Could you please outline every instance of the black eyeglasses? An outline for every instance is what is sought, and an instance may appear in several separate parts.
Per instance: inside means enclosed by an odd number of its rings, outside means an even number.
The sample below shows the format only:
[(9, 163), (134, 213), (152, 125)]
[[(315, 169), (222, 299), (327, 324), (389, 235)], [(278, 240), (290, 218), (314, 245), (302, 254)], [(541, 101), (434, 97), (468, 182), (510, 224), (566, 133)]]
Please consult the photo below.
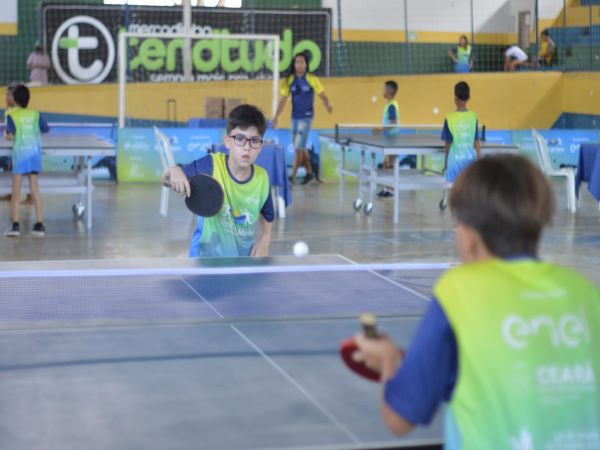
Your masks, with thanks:
[(245, 146), (248, 141), (251, 148), (254, 149), (259, 149), (263, 143), (263, 139), (259, 137), (252, 137), (248, 138), (243, 135), (239, 134), (237, 135), (229, 136), (234, 142), (237, 146), (241, 147)]

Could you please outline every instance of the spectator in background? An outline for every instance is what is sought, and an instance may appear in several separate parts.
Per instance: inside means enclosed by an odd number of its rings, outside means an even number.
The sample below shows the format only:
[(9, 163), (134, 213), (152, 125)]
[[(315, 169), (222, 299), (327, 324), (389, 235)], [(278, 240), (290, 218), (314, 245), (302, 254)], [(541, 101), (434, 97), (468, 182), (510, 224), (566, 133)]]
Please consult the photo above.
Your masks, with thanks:
[(552, 66), (556, 51), (556, 46), (553, 40), (550, 37), (548, 29), (543, 30), (540, 36), (540, 47), (537, 61), (538, 65), (545, 66)]
[(520, 48), (516, 45), (515, 45), (502, 49), (504, 56), (504, 71), (515, 71), (519, 66), (523, 65), (527, 65), (528, 57), (527, 53)]
[(469, 44), (466, 35), (461, 35), (457, 47), (449, 48), (448, 55), (455, 64), (455, 71), (458, 73), (468, 73), (472, 67), (472, 48)]
[(45, 54), (41, 45), (35, 44), (34, 51), (29, 56), (27, 62), (27, 66), (30, 71), (30, 83), (37, 85), (44, 85), (48, 83), (48, 74), (47, 72), (50, 67), (50, 62), (49, 57)]

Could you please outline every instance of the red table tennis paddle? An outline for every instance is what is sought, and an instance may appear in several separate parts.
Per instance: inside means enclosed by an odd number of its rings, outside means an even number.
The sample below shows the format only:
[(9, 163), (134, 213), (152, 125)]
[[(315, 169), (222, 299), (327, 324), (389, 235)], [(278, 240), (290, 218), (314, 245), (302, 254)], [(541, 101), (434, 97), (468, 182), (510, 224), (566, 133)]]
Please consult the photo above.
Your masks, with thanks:
[[(380, 373), (372, 369), (365, 364), (364, 358), (357, 345), (354, 337), (350, 337), (342, 342), (340, 346), (340, 355), (342, 359), (351, 370), (357, 374), (369, 380), (379, 382), (380, 377)], [(360, 322), (366, 337), (370, 339), (376, 339), (380, 336), (377, 330), (377, 326), (375, 316), (372, 314), (364, 314), (360, 316)]]
[[(354, 336), (343, 341), (340, 347), (340, 355), (342, 359), (349, 368), (357, 374), (372, 381), (379, 382), (380, 380), (380, 374), (379, 372), (368, 367), (364, 362), (364, 358), (357, 345)], [(377, 330), (375, 316), (371, 314), (362, 314), (360, 320), (365, 336), (370, 339), (376, 339), (380, 336)]]

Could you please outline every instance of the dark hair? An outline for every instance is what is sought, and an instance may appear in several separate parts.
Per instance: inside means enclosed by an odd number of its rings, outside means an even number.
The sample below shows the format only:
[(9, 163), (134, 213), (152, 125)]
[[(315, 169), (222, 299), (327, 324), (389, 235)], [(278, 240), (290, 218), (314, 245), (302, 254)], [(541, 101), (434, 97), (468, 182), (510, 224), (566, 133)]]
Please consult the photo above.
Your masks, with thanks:
[(389, 80), (385, 82), (385, 87), (390, 89), (392, 91), (392, 95), (395, 96), (398, 90), (398, 83), (392, 80)]
[(552, 189), (545, 177), (527, 158), (517, 155), (504, 154), (483, 157), (466, 168), (458, 177), (450, 192), (449, 204), (454, 215), (459, 222), (477, 231), (481, 236), (488, 250), (497, 257), (505, 258), (521, 254), (536, 256), (542, 229), (551, 221), (554, 211), (554, 201)]
[(470, 97), (470, 88), (469, 86), (466, 82), (462, 81), (455, 85), (454, 92), (455, 95), (459, 100), (464, 101), (468, 101)]
[(234, 108), (229, 114), (227, 120), (227, 134), (229, 134), (234, 128), (247, 129), (253, 126), (256, 127), (261, 137), (265, 134), (267, 126), (266, 119), (263, 113), (255, 105), (243, 104)]
[(466, 35), (462, 35), (459, 37), (459, 41), (460, 43), (460, 38), (464, 38), (465, 42), (465, 46), (466, 48), (469, 44), (469, 43), (468, 39)]
[(310, 64), (310, 53), (307, 51), (296, 53), (292, 59), (288, 72), (288, 76), (296, 74), (295, 73), (295, 59), (299, 56), (304, 58), (306, 63), (306, 73), (310, 72), (309, 66)]
[(548, 29), (544, 29), (541, 33), (542, 36), (547, 36), (549, 37), (550, 35)]
[(12, 96), (16, 104), (23, 108), (27, 107), (30, 99), (30, 94), (29, 89), (24, 85), (20, 84), (16, 86), (12, 92)]

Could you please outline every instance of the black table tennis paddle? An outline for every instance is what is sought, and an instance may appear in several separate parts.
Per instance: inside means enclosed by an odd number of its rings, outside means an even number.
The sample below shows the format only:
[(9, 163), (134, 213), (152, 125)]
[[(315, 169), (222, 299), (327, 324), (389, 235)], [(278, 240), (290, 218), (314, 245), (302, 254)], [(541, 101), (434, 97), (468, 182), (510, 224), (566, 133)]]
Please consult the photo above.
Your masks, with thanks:
[[(222, 207), (224, 199), (224, 192), (222, 187), (219, 182), (210, 176), (205, 174), (197, 174), (189, 180), (191, 192), (190, 196), (185, 198), (185, 203), (187, 207), (193, 214), (204, 217), (211, 217), (217, 214)], [(170, 180), (168, 177), (164, 180), (163, 185), (167, 187), (171, 187)]]
[(186, 205), (189, 210), (196, 215), (204, 217), (211, 217), (217, 214), (222, 207), (224, 199), (224, 192), (220, 183), (209, 175), (199, 174), (190, 179), (191, 196), (185, 198)]

